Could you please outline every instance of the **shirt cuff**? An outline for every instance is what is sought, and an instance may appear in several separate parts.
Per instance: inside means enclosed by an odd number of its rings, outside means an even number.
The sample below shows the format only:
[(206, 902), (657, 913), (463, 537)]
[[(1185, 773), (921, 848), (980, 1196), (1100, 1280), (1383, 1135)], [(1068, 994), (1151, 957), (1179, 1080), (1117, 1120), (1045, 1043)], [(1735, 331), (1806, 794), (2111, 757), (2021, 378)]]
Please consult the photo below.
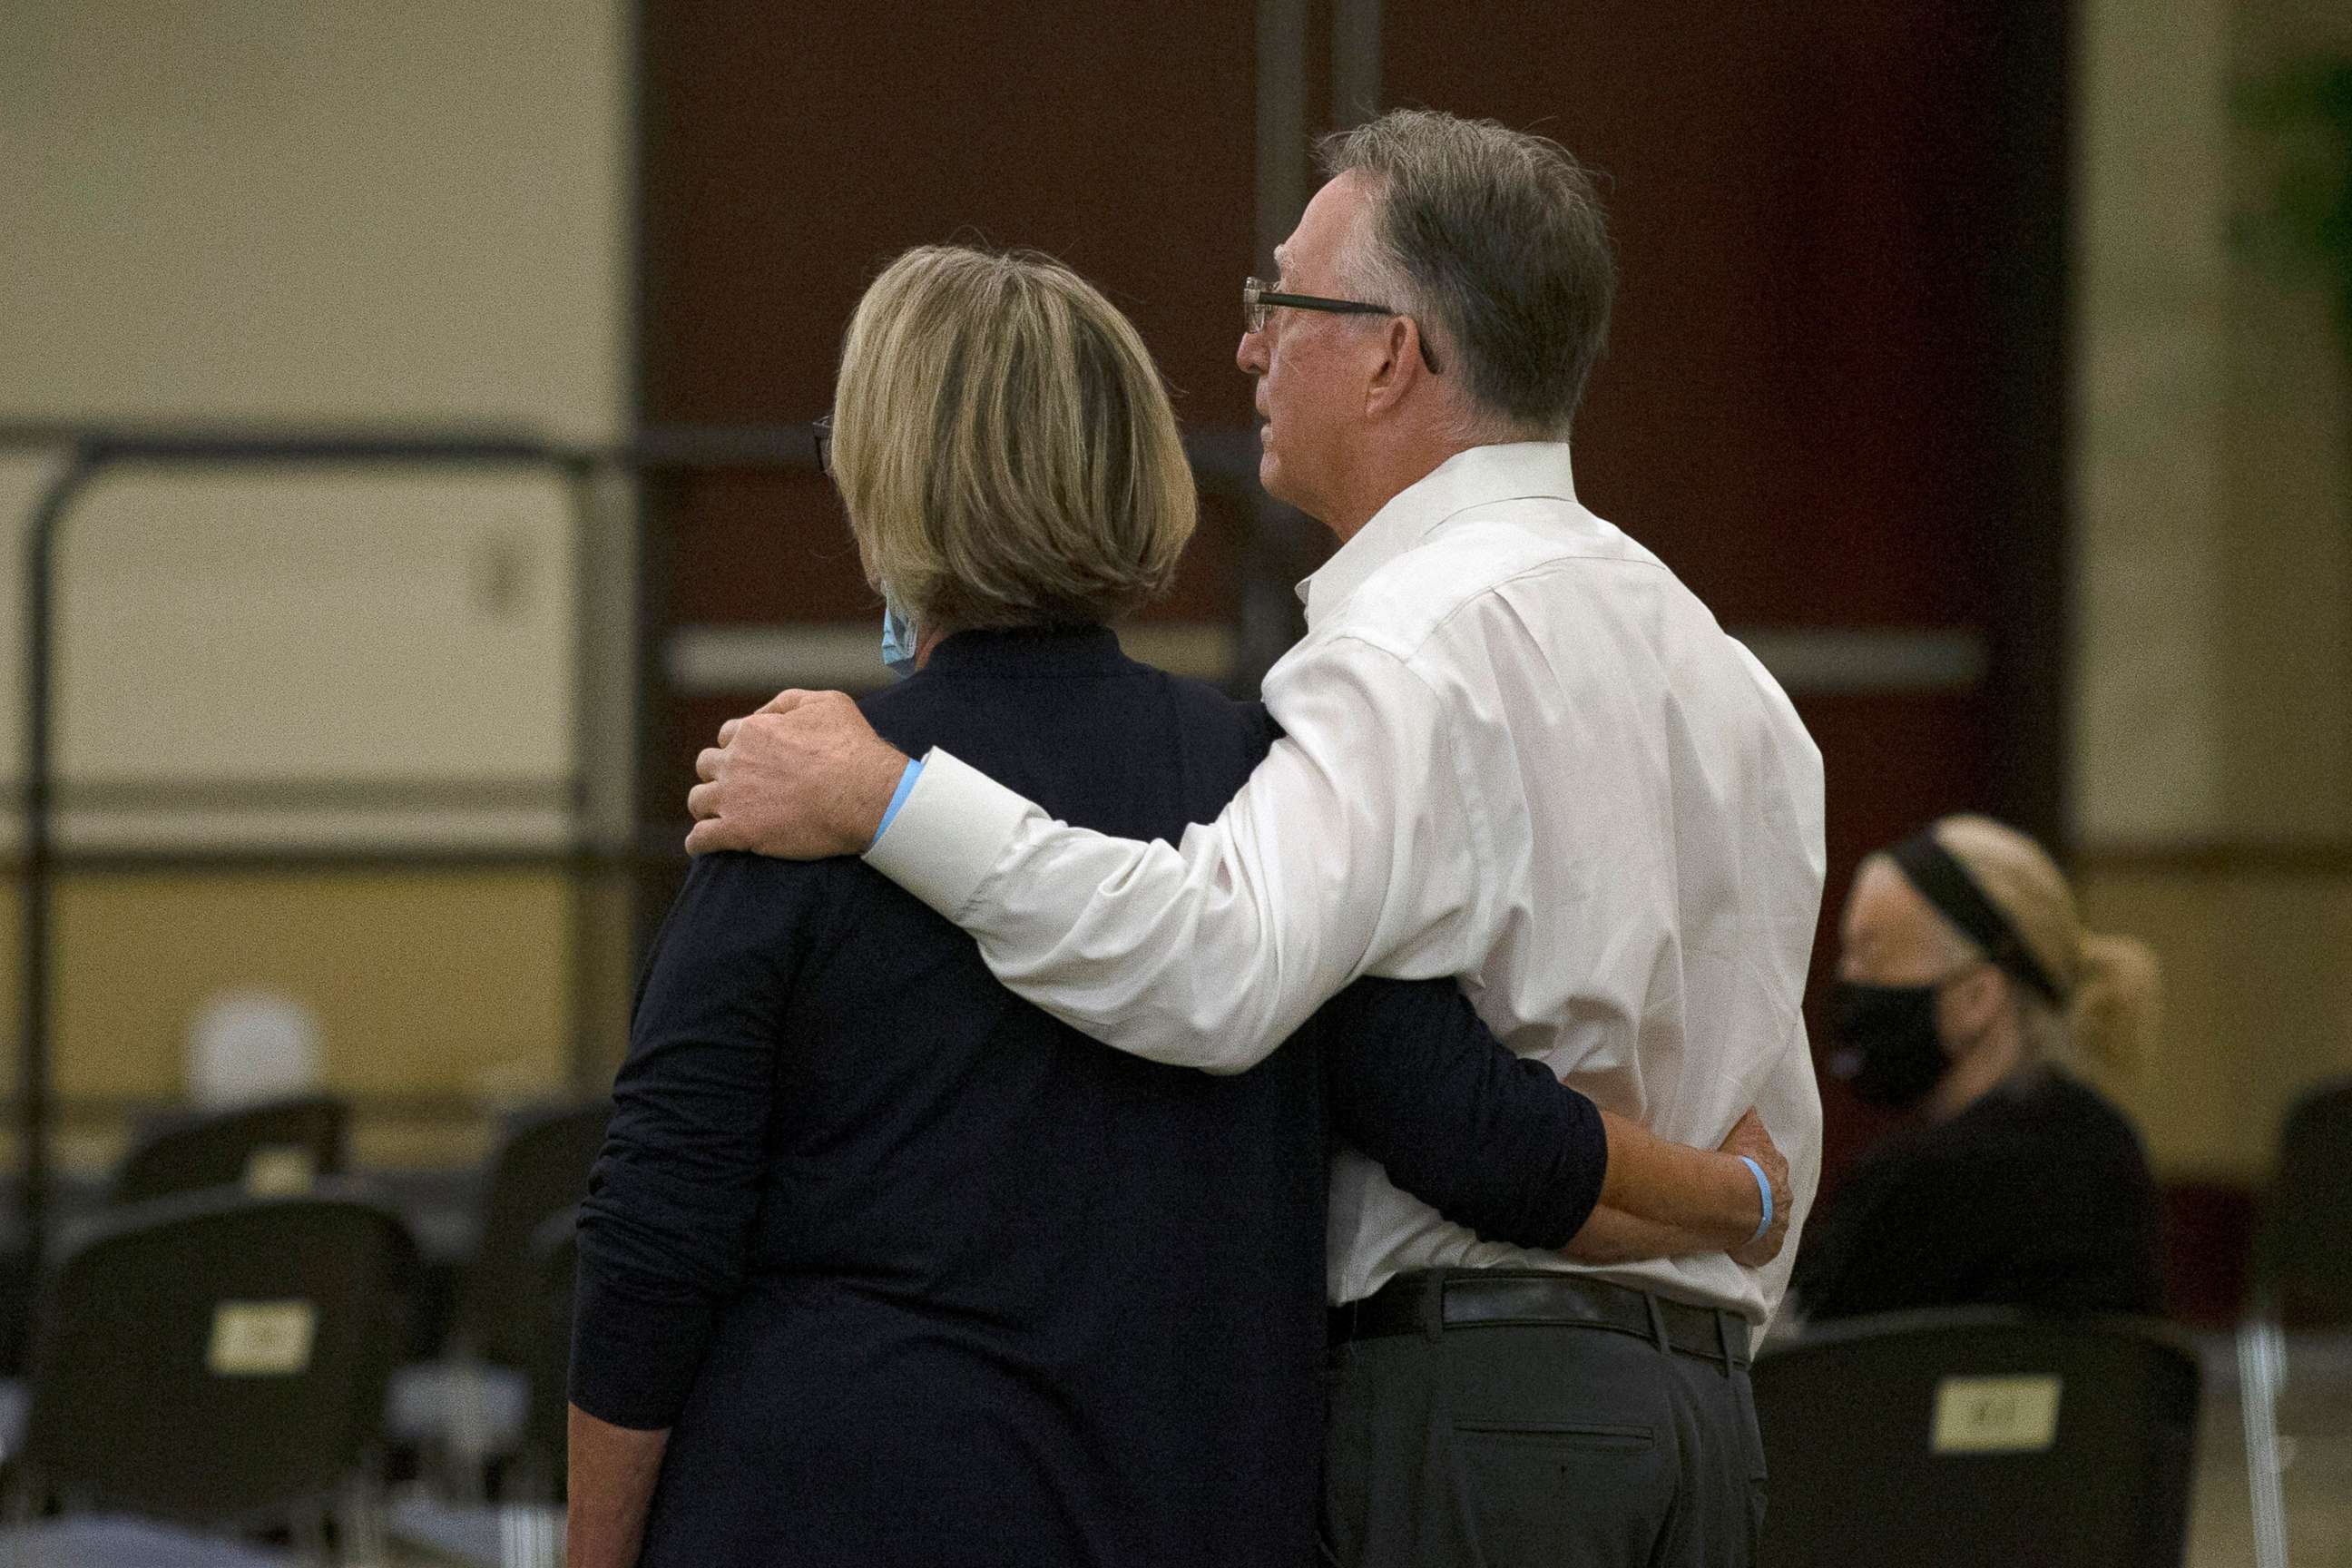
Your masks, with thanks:
[(1568, 1247), (1598, 1206), (1605, 1183), (1608, 1160), (1607, 1131), (1597, 1105), (1582, 1093), (1571, 1091), (1571, 1100), (1565, 1108), (1563, 1133), (1559, 1141), (1557, 1173), (1548, 1194), (1544, 1238), (1536, 1245), (1544, 1250), (1556, 1251)]
[(688, 1400), (704, 1359), (717, 1314), (713, 1307), (646, 1302), (612, 1287), (583, 1255), (575, 1287), (574, 1331), (568, 1376), (568, 1400), (597, 1419), (632, 1430), (659, 1430), (673, 1427)]
[(1030, 813), (1039, 810), (1032, 803), (940, 749), (933, 747), (921, 761), (920, 771), (909, 786), (902, 778), (905, 798), (865, 855), (866, 862), (947, 918), (959, 921)]
[(893, 795), (887, 807), (877, 831), (877, 840), (887, 831), (903, 805), (923, 771), (924, 765), (922, 759), (909, 759), (907, 763)]

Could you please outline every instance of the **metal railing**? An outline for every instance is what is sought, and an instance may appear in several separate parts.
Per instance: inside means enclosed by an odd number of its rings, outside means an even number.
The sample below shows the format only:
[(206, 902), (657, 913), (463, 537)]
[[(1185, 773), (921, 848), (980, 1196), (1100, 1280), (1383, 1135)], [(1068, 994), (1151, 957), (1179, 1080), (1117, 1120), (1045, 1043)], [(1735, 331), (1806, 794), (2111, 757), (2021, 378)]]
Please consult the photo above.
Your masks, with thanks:
[[(15, 1101), (23, 1163), (19, 1205), (24, 1243), (37, 1267), (47, 1242), (52, 1176), (49, 1150), (57, 1106), (52, 1068), (54, 883), (62, 857), (57, 842), (55, 749), (58, 552), (68, 521), (98, 478), (128, 468), (185, 467), (241, 469), (446, 469), (540, 472), (559, 479), (566, 492), (577, 560), (586, 559), (601, 485), (609, 479), (723, 472), (812, 472), (818, 465), (807, 426), (654, 426), (614, 443), (566, 443), (512, 427), (353, 429), (0, 423), (0, 451), (56, 453), (63, 464), (40, 491), (26, 538), (22, 657), (25, 700), (19, 1078)], [(1285, 538), (1298, 528), (1296, 515), (1267, 501), (1255, 485), (1256, 444), (1246, 430), (1206, 430), (1188, 436), (1188, 448), (1202, 491), (1239, 504), (1248, 523), (1236, 679), (1252, 684), (1297, 634)], [(617, 851), (597, 845), (584, 831), (593, 769), (584, 721), (574, 721), (574, 752), (564, 789), (572, 827), (559, 858), (569, 868), (567, 1020), (572, 1075), (584, 1085), (593, 1048), (588, 950), (592, 874), (637, 863), (635, 837)], [(591, 711), (589, 595), (574, 607), (575, 714)], [(119, 866), (172, 858), (168, 852), (120, 851), (70, 858)], [(339, 864), (395, 862), (395, 856), (364, 850), (336, 858)]]

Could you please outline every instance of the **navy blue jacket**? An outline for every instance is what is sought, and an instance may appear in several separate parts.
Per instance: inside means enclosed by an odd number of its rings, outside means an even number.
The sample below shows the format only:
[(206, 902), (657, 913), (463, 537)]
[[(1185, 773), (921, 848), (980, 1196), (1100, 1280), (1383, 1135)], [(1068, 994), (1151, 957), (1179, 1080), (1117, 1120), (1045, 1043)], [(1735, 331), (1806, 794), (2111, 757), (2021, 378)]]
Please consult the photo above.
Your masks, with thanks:
[[(698, 861), (663, 931), (640, 991), (610, 1133), (583, 1205), (572, 1400), (622, 1426), (674, 1428), (647, 1529), (646, 1564), (881, 1563), (1305, 1568), (1311, 1561), (1320, 1444), (1326, 1136), (1347, 1136), (1453, 1216), (1525, 1246), (1563, 1245), (1598, 1197), (1606, 1150), (1593, 1107), (1493, 1042), (1451, 983), (1360, 982), (1256, 1069), (1225, 1078), (1141, 1061), (1087, 1039), (997, 985), (968, 937), (854, 858), (802, 865), (723, 854)], [(1124, 658), (1108, 631), (957, 635), (915, 676), (864, 704), (878, 732), (913, 755), (940, 744), (1066, 820), (1128, 837), (1172, 839), (1219, 812), (1272, 742), (1264, 710)]]

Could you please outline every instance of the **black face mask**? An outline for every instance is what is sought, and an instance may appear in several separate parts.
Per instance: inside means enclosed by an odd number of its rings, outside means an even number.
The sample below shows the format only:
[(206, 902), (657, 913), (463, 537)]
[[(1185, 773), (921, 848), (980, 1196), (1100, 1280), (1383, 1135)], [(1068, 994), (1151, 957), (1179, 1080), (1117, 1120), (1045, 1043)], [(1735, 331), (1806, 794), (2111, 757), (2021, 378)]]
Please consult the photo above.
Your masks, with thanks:
[(1864, 1103), (1889, 1109), (1906, 1109), (1916, 1105), (1932, 1090), (1950, 1064), (1936, 1027), (1937, 985), (1891, 986), (1839, 982), (1833, 991), (1833, 1037), (1839, 1047), (1830, 1063), (1832, 1074), (1846, 1082)]

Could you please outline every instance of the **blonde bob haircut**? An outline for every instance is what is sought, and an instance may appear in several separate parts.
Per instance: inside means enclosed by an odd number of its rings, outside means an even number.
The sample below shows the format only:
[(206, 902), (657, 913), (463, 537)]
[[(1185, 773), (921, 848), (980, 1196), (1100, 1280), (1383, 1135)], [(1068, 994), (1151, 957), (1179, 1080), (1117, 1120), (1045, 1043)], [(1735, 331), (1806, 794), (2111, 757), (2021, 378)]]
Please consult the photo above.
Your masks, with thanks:
[(994, 253), (961, 247), (922, 247), (898, 257), (866, 290), (846, 330), (834, 410), (833, 468), (869, 584), (887, 591), (906, 616), (924, 631), (1102, 623), (1129, 613), (1165, 589), (1196, 523), (1197, 498), (1164, 384), (1135, 329), (1095, 288), (1053, 258), (1029, 252)]

